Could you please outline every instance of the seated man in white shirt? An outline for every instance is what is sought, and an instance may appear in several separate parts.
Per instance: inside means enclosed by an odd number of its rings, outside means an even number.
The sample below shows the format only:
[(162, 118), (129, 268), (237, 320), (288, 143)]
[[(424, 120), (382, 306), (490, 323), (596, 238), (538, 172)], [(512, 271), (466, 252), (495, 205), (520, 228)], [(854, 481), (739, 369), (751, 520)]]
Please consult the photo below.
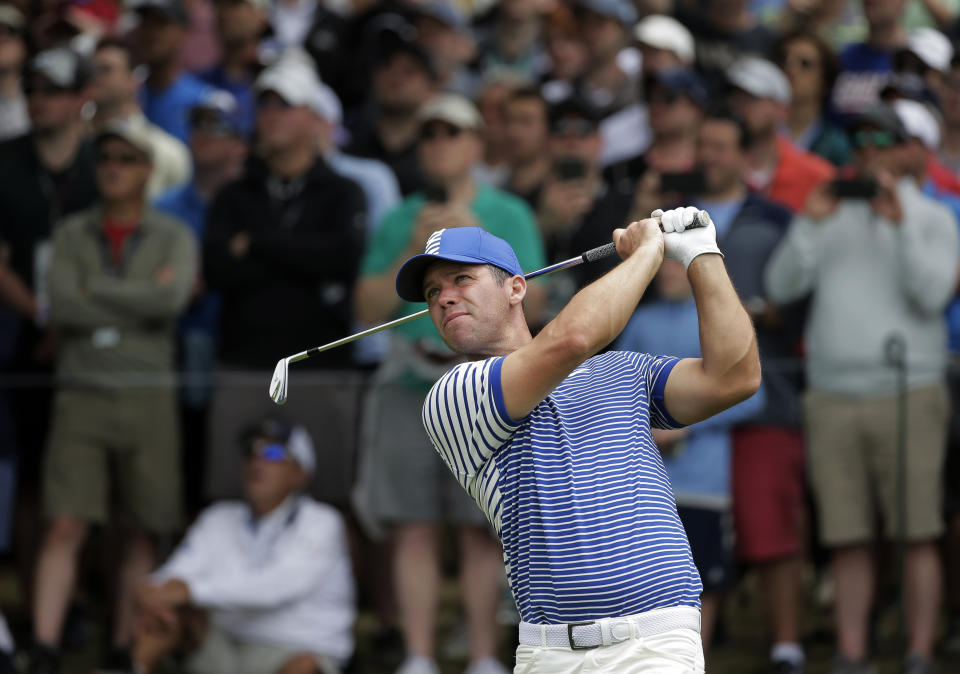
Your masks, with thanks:
[(344, 524), (337, 511), (302, 494), (317, 463), (311, 441), (304, 428), (270, 418), (244, 434), (243, 445), (247, 453), (245, 471), (245, 502), (222, 502), (205, 509), (167, 563), (152, 575), (151, 584), (140, 591), (133, 661), (137, 673), (151, 671), (169, 652), (184, 654), (186, 671), (196, 674), (334, 674), (352, 656), (355, 609), (353, 578)]

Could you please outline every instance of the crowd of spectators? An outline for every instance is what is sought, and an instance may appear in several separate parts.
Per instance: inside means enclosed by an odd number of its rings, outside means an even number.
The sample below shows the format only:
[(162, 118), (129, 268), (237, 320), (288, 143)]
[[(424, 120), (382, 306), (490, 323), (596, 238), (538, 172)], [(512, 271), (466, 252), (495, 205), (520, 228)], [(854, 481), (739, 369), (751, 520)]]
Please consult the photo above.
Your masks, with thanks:
[[(533, 270), (608, 242), (613, 229), (658, 209), (690, 204), (711, 213), (728, 270), (756, 327), (765, 376), (759, 393), (717, 417), (680, 431), (655, 431), (704, 588), (702, 634), (708, 657), (723, 602), (745, 569), (755, 571), (769, 631), (771, 672), (805, 672), (803, 614), (810, 573), (833, 591), (834, 674), (871, 673), (878, 605), (891, 584), (903, 592), (903, 672), (927, 674), (960, 650), (960, 1), (942, 0), (0, 0), (0, 553), (13, 561), (30, 628), (11, 635), (0, 613), (0, 674), (12, 673), (14, 649), (30, 674), (61, 672), (63, 648), (91, 591), (105, 610), (102, 672), (148, 672), (173, 659), (189, 672), (300, 673), (358, 671), (353, 646), (358, 604), (374, 613), (376, 647), (403, 674), (439, 674), (437, 628), (448, 530), (457, 562), (467, 674), (501, 674), (498, 619), (511, 612), (500, 548), (480, 510), (443, 466), (420, 425), (420, 407), (431, 384), (457, 361), (425, 319), (324, 353), (294, 367), (311, 377), (280, 417), (265, 395), (277, 359), (418, 310), (394, 292), (396, 271), (437, 229), (477, 225), (511, 242), (524, 269)], [(667, 260), (614, 349), (698, 356), (697, 311), (682, 267)], [(524, 310), (532, 328), (543, 326), (582, 287), (610, 268), (607, 260), (531, 283)], [(111, 531), (98, 567), (101, 590), (89, 590), (83, 552), (93, 531)]]

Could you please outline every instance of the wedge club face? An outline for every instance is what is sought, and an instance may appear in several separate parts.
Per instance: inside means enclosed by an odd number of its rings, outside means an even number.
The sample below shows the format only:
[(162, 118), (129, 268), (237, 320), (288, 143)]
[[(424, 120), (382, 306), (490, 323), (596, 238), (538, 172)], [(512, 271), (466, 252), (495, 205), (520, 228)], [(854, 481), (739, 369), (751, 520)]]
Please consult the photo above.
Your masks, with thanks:
[(277, 364), (269, 388), (269, 394), (272, 400), (278, 405), (282, 405), (286, 402), (288, 387), (288, 380), (289, 358), (282, 358)]

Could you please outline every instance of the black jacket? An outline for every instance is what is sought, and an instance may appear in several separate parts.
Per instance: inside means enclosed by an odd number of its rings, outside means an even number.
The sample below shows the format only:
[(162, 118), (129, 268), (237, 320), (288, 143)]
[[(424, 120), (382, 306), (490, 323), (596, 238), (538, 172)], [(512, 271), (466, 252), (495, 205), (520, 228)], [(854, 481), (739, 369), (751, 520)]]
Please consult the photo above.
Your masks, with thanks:
[[(280, 358), (352, 333), (351, 296), (364, 244), (366, 209), (364, 194), (355, 183), (335, 173), (320, 159), (297, 183), (283, 185), (270, 175), (262, 161), (252, 160), (241, 178), (223, 188), (215, 197), (208, 213), (204, 246), (204, 272), (208, 285), (223, 295), (220, 359), (227, 366), (271, 369)], [(308, 360), (309, 365), (329, 368), (352, 367), (351, 349), (347, 347), (326, 352)], [(230, 251), (230, 241), (240, 232), (247, 232), (251, 242), (246, 255), (238, 259)]]

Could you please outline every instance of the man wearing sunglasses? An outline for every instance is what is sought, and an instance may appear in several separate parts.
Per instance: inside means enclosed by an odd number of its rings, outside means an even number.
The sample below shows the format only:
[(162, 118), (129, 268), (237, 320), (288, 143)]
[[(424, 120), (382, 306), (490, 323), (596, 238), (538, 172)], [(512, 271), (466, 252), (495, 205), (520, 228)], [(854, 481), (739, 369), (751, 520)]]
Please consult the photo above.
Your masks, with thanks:
[(132, 635), (133, 588), (154, 564), (155, 536), (174, 532), (180, 524), (180, 471), (178, 426), (173, 381), (174, 328), (188, 300), (197, 268), (196, 246), (186, 226), (146, 207), (146, 189), (152, 170), (152, 141), (141, 125), (116, 120), (100, 130), (95, 143), (96, 173), (100, 203), (63, 221), (56, 229), (47, 283), (50, 295), (50, 320), (60, 336), (57, 364), (58, 383), (43, 475), (45, 508), (50, 521), (36, 565), (36, 593), (32, 599), (36, 653), (33, 672), (56, 672), (56, 651), (76, 572), (77, 559), (91, 526), (107, 522), (111, 492), (110, 463), (118, 464), (123, 480), (116, 484), (131, 525), (127, 548), (120, 568), (114, 629), (108, 661), (116, 662)]
[[(910, 137), (893, 110), (882, 104), (861, 115), (850, 129), (857, 175), (868, 180), (824, 186), (811, 193), (804, 215), (796, 217), (766, 269), (766, 285), (772, 301), (784, 304), (814, 294), (806, 327), (808, 390), (803, 401), (810, 478), (820, 519), (822, 544), (832, 551), (838, 653), (834, 674), (866, 674), (874, 671), (869, 661), (868, 626), (874, 591), (875, 564), (872, 547), (878, 515), (888, 538), (903, 530), (907, 548), (904, 579), (908, 605), (908, 642), (904, 670), (908, 674), (933, 673), (932, 654), (942, 591), (942, 574), (936, 541), (942, 533), (942, 473), (948, 418), (948, 396), (944, 382), (947, 356), (944, 310), (955, 289), (959, 254), (956, 219), (947, 207), (924, 194), (906, 170), (909, 163), (904, 148)], [(900, 335), (906, 350), (906, 493), (897, 485), (897, 372), (885, 358), (891, 335)], [(902, 522), (898, 503), (906, 498), (906, 522)]]
[(173, 651), (186, 652), (185, 670), (190, 673), (227, 672), (238, 674), (336, 674), (352, 653), (355, 610), (353, 579), (345, 528), (339, 512), (304, 495), (317, 466), (313, 444), (305, 429), (276, 418), (267, 418), (246, 429), (240, 438), (244, 456), (244, 502), (220, 502), (205, 509), (172, 556), (138, 592), (137, 630), (133, 658), (137, 672), (149, 673), (165, 655)]

